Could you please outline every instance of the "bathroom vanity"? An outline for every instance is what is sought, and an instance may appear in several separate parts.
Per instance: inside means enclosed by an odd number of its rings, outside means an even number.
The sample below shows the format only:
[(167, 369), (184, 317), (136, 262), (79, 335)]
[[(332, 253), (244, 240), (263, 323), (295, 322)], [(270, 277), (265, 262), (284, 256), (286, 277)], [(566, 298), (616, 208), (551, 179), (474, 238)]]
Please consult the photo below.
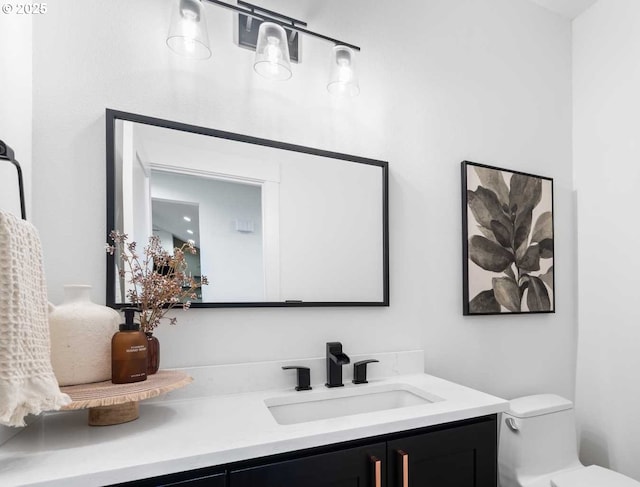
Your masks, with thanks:
[(173, 486), (208, 487), (226, 487), (337, 486), (405, 487), (411, 485), (496, 487), (496, 429), (496, 414), (484, 417), (376, 437), (253, 460), (210, 469), (202, 469), (122, 484), (117, 487)]
[[(88, 427), (83, 412), (48, 413), (0, 447), (0, 485), (85, 487), (98, 486), (149, 486), (153, 485), (246, 487), (251, 486), (404, 486), (432, 485), (490, 487), (496, 486), (496, 415), (508, 408), (505, 400), (423, 373), (414, 373), (422, 364), (422, 351), (370, 355), (366, 357), (351, 356), (352, 360), (375, 357), (381, 361), (370, 371), (368, 384), (352, 384), (349, 368), (345, 368), (344, 387), (327, 389), (315, 374), (311, 391), (295, 392), (295, 373), (280, 370), (283, 365), (309, 365), (312, 371), (322, 370), (324, 359), (197, 368), (185, 370), (196, 379), (189, 387), (141, 404), (139, 420), (110, 427)], [(240, 376), (251, 380), (237, 381)]]

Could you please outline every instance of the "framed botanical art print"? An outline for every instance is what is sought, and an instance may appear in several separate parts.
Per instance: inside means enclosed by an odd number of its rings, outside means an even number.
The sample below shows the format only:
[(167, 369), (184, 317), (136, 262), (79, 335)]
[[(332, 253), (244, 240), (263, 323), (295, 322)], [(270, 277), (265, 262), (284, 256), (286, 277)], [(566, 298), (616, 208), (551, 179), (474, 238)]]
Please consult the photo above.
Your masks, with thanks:
[(463, 286), (463, 315), (474, 315), (533, 313), (555, 313), (554, 270), (553, 183), (553, 179), (466, 161), (462, 161)]

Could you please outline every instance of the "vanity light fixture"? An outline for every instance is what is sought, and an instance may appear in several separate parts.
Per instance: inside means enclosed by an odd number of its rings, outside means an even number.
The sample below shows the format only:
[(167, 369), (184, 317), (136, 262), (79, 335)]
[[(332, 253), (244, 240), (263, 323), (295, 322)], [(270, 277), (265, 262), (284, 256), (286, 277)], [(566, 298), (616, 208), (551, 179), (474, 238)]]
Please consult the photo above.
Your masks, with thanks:
[(360, 92), (355, 67), (355, 52), (360, 51), (360, 47), (308, 30), (305, 22), (240, 0), (234, 5), (221, 0), (173, 0), (177, 2), (167, 40), (167, 45), (178, 54), (196, 59), (206, 59), (212, 55), (208, 42), (204, 4), (211, 4), (238, 12), (238, 44), (242, 46), (256, 51), (254, 70), (263, 77), (276, 80), (286, 80), (292, 77), (291, 61), (301, 63), (299, 34), (307, 35), (330, 42), (335, 46), (332, 51), (332, 68), (327, 88), (330, 94), (356, 96)]
[(169, 48), (178, 54), (188, 58), (197, 59), (208, 59), (211, 55), (211, 51), (209, 47), (206, 19), (203, 6), (200, 0), (178, 0), (175, 6), (169, 31), (166, 42)]
[(332, 64), (330, 81), (327, 86), (328, 91), (332, 94), (339, 95), (357, 96), (360, 90), (355, 69), (355, 53), (353, 49), (347, 46), (342, 45), (338, 45), (333, 48)]
[(262, 22), (259, 28), (254, 68), (257, 73), (266, 78), (276, 80), (288, 80), (292, 75), (287, 38), (284, 28), (279, 25), (272, 22)]

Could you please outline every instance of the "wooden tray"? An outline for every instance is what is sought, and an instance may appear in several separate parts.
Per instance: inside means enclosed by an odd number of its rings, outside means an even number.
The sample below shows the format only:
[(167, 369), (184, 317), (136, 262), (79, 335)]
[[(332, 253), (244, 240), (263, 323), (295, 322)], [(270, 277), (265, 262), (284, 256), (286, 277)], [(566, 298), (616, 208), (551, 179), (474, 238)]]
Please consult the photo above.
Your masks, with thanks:
[(114, 384), (110, 381), (61, 387), (61, 392), (69, 395), (73, 402), (61, 409), (66, 410), (89, 409), (89, 415), (88, 424), (92, 426), (102, 426), (119, 424), (135, 420), (139, 417), (139, 401), (151, 398), (185, 386), (194, 380), (184, 372), (169, 370), (160, 370), (156, 374), (148, 376), (146, 381), (127, 384)]

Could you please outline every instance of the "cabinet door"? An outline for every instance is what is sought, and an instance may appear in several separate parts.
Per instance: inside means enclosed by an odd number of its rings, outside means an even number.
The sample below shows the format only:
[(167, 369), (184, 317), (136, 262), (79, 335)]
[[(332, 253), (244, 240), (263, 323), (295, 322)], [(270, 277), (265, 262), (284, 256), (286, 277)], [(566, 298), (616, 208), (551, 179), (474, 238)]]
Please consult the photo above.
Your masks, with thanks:
[(346, 449), (341, 451), (321, 454), (245, 469), (233, 471), (229, 474), (230, 487), (385, 487), (385, 456), (386, 452), (385, 443), (378, 443), (369, 446)]
[(496, 418), (492, 417), (483, 422), (434, 431), (388, 442), (388, 479), (390, 487), (497, 487), (497, 429)]
[(109, 486), (112, 487), (226, 487), (226, 473), (221, 473), (209, 475), (205, 475), (193, 473), (185, 472), (183, 473), (173, 474), (165, 476), (145, 479)]
[(208, 476), (175, 482), (169, 483), (159, 483), (158, 486), (165, 487), (225, 487), (226, 474), (217, 474), (219, 475)]

